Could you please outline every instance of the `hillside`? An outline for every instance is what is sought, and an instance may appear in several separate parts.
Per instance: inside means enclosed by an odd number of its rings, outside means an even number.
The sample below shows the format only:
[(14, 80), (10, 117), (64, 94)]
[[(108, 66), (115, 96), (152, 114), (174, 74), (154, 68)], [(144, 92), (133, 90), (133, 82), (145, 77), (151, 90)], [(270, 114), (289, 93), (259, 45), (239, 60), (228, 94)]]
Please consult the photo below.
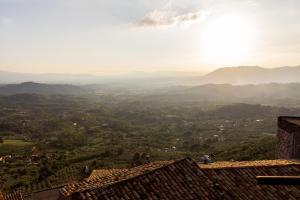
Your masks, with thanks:
[[(196, 94), (200, 100), (200, 96), (196, 91), (200, 87), (189, 87), (167, 97), (168, 101), (152, 101), (149, 95), (143, 100), (144, 94), (128, 93), (124, 94), (118, 93), (89, 96), (25, 94), (18, 94), (10, 96), (0, 96), (0, 138), (4, 141), (0, 145), (0, 156), (15, 155), (11, 158), (6, 156), (7, 163), (0, 166), (0, 187), (4, 192), (22, 188), (26, 192), (36, 191), (51, 186), (56, 186), (67, 181), (77, 180), (77, 174), (81, 174), (86, 164), (91, 170), (99, 168), (126, 168), (148, 162), (146, 155), (150, 155), (151, 161), (175, 159), (187, 156), (198, 158), (202, 155), (215, 154), (214, 160), (239, 160), (274, 159), (274, 154), (276, 123), (276, 116), (281, 115), (287, 115), (298, 116), (300, 108), (284, 108), (260, 105), (238, 104), (223, 105), (219, 104), (194, 102), (187, 102), (191, 97), (184, 94), (185, 90), (189, 95)], [(31, 84), (41, 87), (45, 84), (26, 83), (22, 85)], [(221, 87), (224, 85), (207, 85), (211, 87)], [(220, 129), (224, 130), (224, 135), (219, 136)], [(172, 104), (171, 100), (176, 100), (178, 104)], [(208, 86), (207, 90), (214, 92)], [(234, 88), (238, 86), (227, 86)]]
[(291, 83), (300, 82), (300, 66), (293, 67), (266, 68), (254, 66), (244, 66), (240, 67), (226, 67), (218, 69), (205, 75), (199, 72), (170, 72), (166, 71), (150, 72), (134, 72), (121, 75), (99, 76), (83, 74), (38, 74), (20, 73), (0, 71), (0, 84), (15, 84), (29, 81), (42, 83), (53, 84), (97, 85), (98, 83), (102, 88), (104, 84), (111, 87), (128, 88), (143, 88), (154, 89), (162, 87), (178, 85), (192, 85), (215, 84), (232, 84), (236, 85), (255, 84), (278, 83)]
[(47, 84), (43, 84), (31, 82), (23, 82), (25, 83), (17, 84), (12, 84), (4, 85), (0, 87), (0, 95), (7, 95), (22, 94), (26, 93), (33, 94), (54, 95), (54, 94), (73, 95), (88, 94), (89, 90), (81, 88), (82, 87), (71, 85), (60, 85), (56, 84), (56, 85)]
[(214, 84), (210, 84), (195, 86), (186, 86), (170, 87), (170, 88), (152, 93), (152, 95), (148, 95), (143, 98), (146, 100), (166, 101), (170, 102), (222, 102), (226, 103), (237, 102), (254, 103), (287, 105), (288, 103), (292, 103), (295, 105), (299, 105), (300, 97), (300, 83), (291, 83), (285, 84), (271, 83), (269, 84), (247, 85)]
[(60, 84), (45, 84), (29, 82), (18, 84), (9, 84), (0, 86), (0, 95), (5, 96), (22, 94), (22, 99), (32, 98), (31, 96), (27, 97), (23, 95), (24, 94), (51, 95), (90, 95), (97, 95), (98, 93), (102, 95), (111, 95), (116, 96), (123, 95), (123, 97), (130, 98), (135, 97), (150, 103), (152, 101), (161, 101), (163, 102), (168, 101), (169, 103), (176, 102), (208, 102), (215, 103), (213, 102), (236, 103), (251, 103), (268, 104), (289, 106), (287, 104), (299, 105), (300, 97), (300, 83), (291, 83), (281, 84), (277, 83), (250, 85), (211, 84), (208, 84), (196, 86), (179, 86), (167, 87), (159, 89), (145, 90), (141, 91), (137, 90), (121, 90), (113, 87), (99, 86), (95, 87), (91, 85), (87, 86), (64, 85)]
[(289, 67), (269, 68), (265, 68), (253, 66), (254, 67), (250, 66), (246, 67), (230, 67), (220, 68), (206, 75), (201, 78), (201, 82), (203, 83), (236, 84), (253, 84), (270, 83), (274, 82), (279, 83), (285, 83), (300, 82), (300, 66), (294, 67)]
[[(20, 73), (4, 71), (0, 71), (0, 84), (16, 84), (24, 82), (36, 82), (50, 84), (73, 84), (77, 85), (94, 84), (108, 84), (111, 86), (123, 86), (129, 87), (136, 86), (149, 87), (181, 84), (188, 83), (197, 83), (199, 82), (198, 78), (203, 74), (201, 73), (187, 72), (166, 71), (156, 72), (134, 72), (126, 74), (118, 75), (111, 75), (101, 76), (85, 74), (40, 74)], [(193, 80), (190, 80), (192, 76)]]

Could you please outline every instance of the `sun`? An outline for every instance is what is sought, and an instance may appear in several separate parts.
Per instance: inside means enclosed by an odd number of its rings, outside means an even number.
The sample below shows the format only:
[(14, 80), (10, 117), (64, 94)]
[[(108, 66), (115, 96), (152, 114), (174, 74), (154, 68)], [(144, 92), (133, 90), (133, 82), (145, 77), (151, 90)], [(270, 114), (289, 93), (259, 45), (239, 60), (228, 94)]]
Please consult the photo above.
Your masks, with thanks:
[(249, 21), (238, 16), (225, 16), (217, 19), (209, 23), (205, 28), (203, 36), (203, 41), (204, 53), (205, 57), (209, 63), (214, 64), (228, 65), (229, 64), (235, 65), (236, 64), (242, 64), (250, 54), (254, 44), (254, 29)]

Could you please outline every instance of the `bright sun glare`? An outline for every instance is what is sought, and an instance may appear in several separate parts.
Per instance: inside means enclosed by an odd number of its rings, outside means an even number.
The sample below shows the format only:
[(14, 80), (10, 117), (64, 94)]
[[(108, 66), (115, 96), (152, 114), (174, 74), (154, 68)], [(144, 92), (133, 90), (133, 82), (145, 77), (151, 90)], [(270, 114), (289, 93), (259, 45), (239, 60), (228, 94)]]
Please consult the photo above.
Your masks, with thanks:
[(203, 40), (205, 54), (207, 61), (213, 64), (220, 64), (222, 65), (227, 64), (229, 65), (234, 64), (238, 64), (244, 61), (249, 55), (253, 47), (254, 31), (252, 26), (250, 22), (240, 17), (236, 16), (225, 16), (209, 23), (205, 30)]

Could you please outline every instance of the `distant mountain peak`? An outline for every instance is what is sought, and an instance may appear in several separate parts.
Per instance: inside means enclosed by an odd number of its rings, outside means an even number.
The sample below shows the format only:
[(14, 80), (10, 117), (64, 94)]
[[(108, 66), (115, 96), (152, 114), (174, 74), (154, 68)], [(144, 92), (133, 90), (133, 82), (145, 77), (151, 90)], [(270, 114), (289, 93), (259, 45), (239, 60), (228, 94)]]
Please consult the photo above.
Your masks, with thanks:
[(219, 83), (236, 84), (254, 84), (269, 83), (276, 82), (281, 83), (300, 82), (300, 66), (290, 67), (266, 68), (255, 66), (239, 66), (237, 67), (228, 67), (220, 68), (202, 77), (202, 83), (216, 83), (221, 84)]
[(23, 82), (19, 84), (21, 85), (41, 85), (41, 83), (34, 82), (32, 81), (26, 81), (28, 82)]

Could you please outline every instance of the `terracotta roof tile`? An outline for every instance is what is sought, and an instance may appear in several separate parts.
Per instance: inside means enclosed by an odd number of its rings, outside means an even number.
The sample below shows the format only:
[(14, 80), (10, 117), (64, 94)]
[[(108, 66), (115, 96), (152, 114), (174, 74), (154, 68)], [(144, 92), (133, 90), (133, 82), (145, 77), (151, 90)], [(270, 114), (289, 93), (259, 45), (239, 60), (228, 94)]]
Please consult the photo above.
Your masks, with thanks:
[(202, 164), (200, 163), (198, 164), (200, 168), (232, 168), (236, 167), (240, 168), (245, 167), (256, 167), (275, 166), (283, 166), (295, 164), (299, 164), (300, 166), (300, 161), (298, 160), (259, 160), (255, 161), (227, 161), (217, 162), (209, 164)]
[(74, 182), (69, 184), (62, 188), (60, 192), (64, 196), (70, 196), (72, 193), (80, 191), (87, 189), (100, 187), (130, 178), (147, 172), (158, 168), (168, 164), (175, 161), (157, 161), (159, 162), (154, 162), (132, 168), (126, 169), (105, 169), (93, 170), (90, 176), (82, 181), (78, 182)]
[(169, 163), (153, 170), (138, 175), (113, 184), (91, 189), (84, 190), (73, 194), (71, 199), (86, 199), (90, 200), (95, 199), (168, 199), (216, 199), (220, 195), (217, 193), (213, 194), (208, 192), (213, 183), (208, 179), (195, 162), (188, 158), (185, 159)]
[[(231, 199), (295, 199), (300, 198), (300, 186), (270, 186), (266, 185), (258, 186), (256, 180), (256, 176), (278, 176), (287, 175), (285, 176), (300, 175), (300, 164), (290, 164), (288, 165), (278, 165), (268, 166), (250, 167), (252, 166), (238, 168), (240, 167), (218, 168), (201, 168), (207, 177), (217, 185), (219, 190), (233, 197)], [(295, 191), (292, 193), (289, 191)]]
[[(19, 191), (14, 191), (14, 192), (6, 194), (3, 195), (3, 200), (24, 200), (22, 193)], [(2, 200), (1, 198), (0, 196), (0, 200)]]
[[(238, 162), (224, 162), (207, 165), (198, 164), (188, 158), (182, 160), (171, 162), (151, 164), (141, 166), (119, 173), (117, 182), (111, 178), (101, 183), (92, 184), (85, 188), (81, 188), (75, 192), (73, 191), (69, 199), (83, 199), (87, 200), (108, 199), (207, 199), (271, 199), (300, 199), (300, 186), (277, 186), (257, 185), (256, 180), (256, 176), (267, 175), (300, 175), (300, 164), (296, 161), (286, 161), (282, 160), (264, 161)], [(100, 170), (98, 174), (111, 174)], [(97, 174), (96, 171), (92, 177)]]
[(128, 169), (95, 169), (97, 170), (93, 170), (89, 177), (85, 180), (89, 181), (96, 180), (103, 177), (114, 177), (121, 173), (125, 173)]

